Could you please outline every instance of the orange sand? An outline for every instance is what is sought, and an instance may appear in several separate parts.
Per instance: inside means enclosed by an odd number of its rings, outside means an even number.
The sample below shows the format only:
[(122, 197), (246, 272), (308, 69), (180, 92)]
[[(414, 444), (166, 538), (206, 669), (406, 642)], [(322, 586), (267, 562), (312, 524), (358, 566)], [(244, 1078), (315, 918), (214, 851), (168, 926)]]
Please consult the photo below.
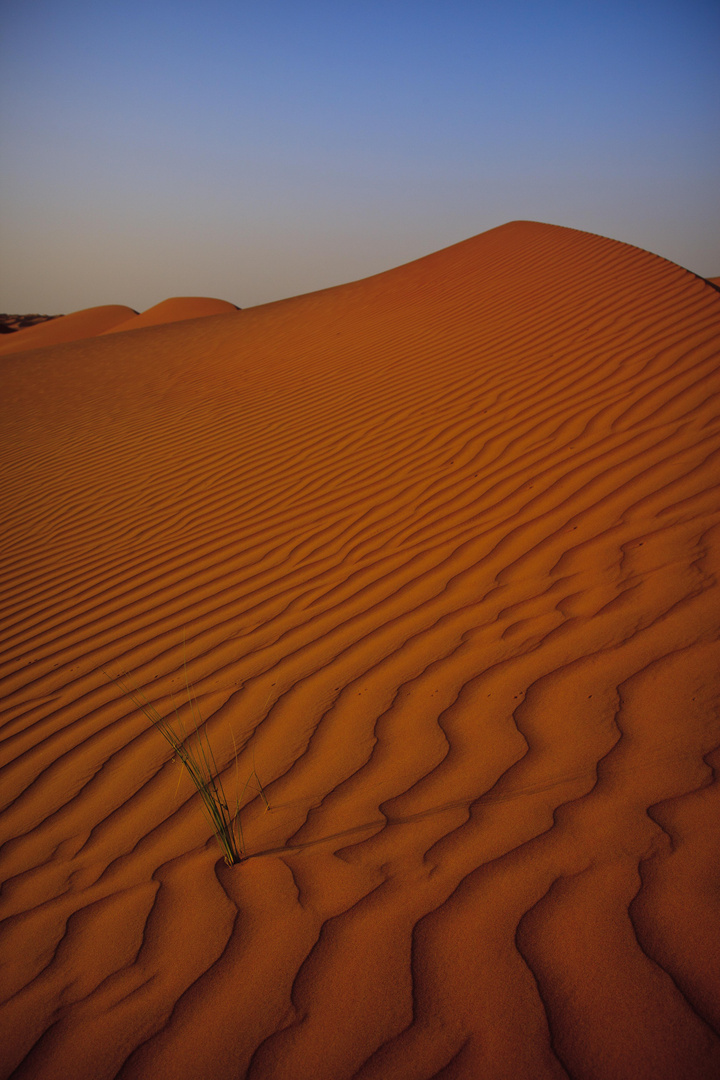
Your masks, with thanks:
[(132, 330), (184, 320), (237, 311), (237, 307), (229, 302), (212, 298), (196, 297), (177, 297), (165, 300), (124, 323), (103, 332), (107, 334)]
[(201, 297), (177, 297), (165, 300), (140, 314), (131, 308), (117, 305), (110, 305), (86, 309), (40, 324), (22, 329), (0, 340), (0, 355), (57, 345), (101, 335), (121, 332), (213, 315), (231, 313), (239, 310), (235, 305), (223, 300)]
[(44, 348), (78, 340), (100, 334), (136, 316), (134, 309), (120, 305), (105, 305), (79, 311), (22, 329), (0, 340), (0, 355), (33, 349)]
[[(719, 292), (700, 278), (647, 252), (583, 232), (517, 221), (373, 278), (253, 309), (100, 337), (3, 359), (2, 733), (1, 1076), (37, 1080), (206, 1080), (456, 1080), (686, 1080), (720, 1076), (720, 675)], [(248, 789), (242, 814), (249, 859), (225, 867), (192, 788), (160, 736), (99, 669), (128, 673), (166, 715), (184, 697), (184, 660), (227, 784), (234, 785), (232, 732), (241, 749), (240, 782), (256, 767), (272, 810)]]

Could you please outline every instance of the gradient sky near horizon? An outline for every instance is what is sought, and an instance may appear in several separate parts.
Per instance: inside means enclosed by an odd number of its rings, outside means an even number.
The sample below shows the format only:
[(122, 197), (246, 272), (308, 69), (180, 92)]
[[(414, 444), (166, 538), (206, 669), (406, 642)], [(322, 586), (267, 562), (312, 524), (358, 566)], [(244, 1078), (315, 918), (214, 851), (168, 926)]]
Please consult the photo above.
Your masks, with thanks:
[(717, 0), (462, 0), (391, 0), (235, 0), (1, 0), (0, 145), (3, 177), (0, 194), (0, 311), (60, 313), (109, 302), (142, 310), (175, 294), (215, 296), (246, 307), (364, 277), (414, 259), (513, 219), (533, 219), (595, 232), (646, 248), (705, 276), (720, 275), (720, 9)]

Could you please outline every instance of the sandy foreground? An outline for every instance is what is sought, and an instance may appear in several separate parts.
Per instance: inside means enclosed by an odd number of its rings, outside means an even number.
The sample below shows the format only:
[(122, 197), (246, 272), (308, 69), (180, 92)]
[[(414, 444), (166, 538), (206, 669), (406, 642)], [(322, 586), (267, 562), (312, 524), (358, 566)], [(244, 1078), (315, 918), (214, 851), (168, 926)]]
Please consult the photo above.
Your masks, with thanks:
[[(720, 564), (720, 291), (692, 273), (647, 252), (585, 232), (517, 221), (370, 279), (263, 306), (135, 328), (103, 325), (80, 340), (0, 355), (2, 389), (2, 725), (0, 729), (0, 1041), (1, 1075), (29, 1080), (240, 1080), (501, 1080), (683, 1080), (720, 1077), (720, 599), (716, 577)], [(241, 813), (248, 858), (226, 867), (190, 781), (155, 728), (103, 672), (126, 673), (164, 715), (187, 712), (184, 664), (229, 791), (256, 769), (271, 806), (247, 788)]]

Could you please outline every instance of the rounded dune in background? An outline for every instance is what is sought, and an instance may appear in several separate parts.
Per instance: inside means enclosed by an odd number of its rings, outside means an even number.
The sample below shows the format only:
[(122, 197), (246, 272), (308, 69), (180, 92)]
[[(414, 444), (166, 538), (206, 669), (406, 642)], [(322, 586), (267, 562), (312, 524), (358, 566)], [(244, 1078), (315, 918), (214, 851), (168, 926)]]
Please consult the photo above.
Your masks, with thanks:
[(102, 305), (73, 312), (15, 332), (0, 344), (0, 355), (33, 349), (44, 348), (95, 336), (105, 332), (134, 317), (138, 313), (133, 309), (123, 305)]
[(162, 301), (121, 325), (114, 326), (101, 332), (105, 334), (137, 329), (169, 323), (220, 314), (226, 314), (240, 310), (237, 306), (223, 300), (203, 297), (174, 297)]

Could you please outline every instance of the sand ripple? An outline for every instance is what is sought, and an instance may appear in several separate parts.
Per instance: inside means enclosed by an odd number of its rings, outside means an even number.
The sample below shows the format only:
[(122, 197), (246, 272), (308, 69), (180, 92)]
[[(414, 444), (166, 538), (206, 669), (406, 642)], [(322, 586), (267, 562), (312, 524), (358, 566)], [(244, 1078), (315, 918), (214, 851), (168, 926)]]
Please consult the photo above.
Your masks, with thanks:
[[(705, 281), (649, 253), (586, 233), (518, 221), (371, 279), (278, 303), (3, 357), (1, 695), (0, 937), (2, 1077), (302, 1080), (429, 1080), (435, 1078), (686, 1080), (720, 1076), (720, 711), (718, 707), (720, 294)], [(241, 747), (239, 775), (258, 769), (272, 809), (248, 790), (242, 817), (250, 858), (226, 868), (192, 791), (156, 730), (100, 671), (127, 672), (165, 714), (184, 701), (184, 663), (228, 784), (233, 782), (233, 736)]]

